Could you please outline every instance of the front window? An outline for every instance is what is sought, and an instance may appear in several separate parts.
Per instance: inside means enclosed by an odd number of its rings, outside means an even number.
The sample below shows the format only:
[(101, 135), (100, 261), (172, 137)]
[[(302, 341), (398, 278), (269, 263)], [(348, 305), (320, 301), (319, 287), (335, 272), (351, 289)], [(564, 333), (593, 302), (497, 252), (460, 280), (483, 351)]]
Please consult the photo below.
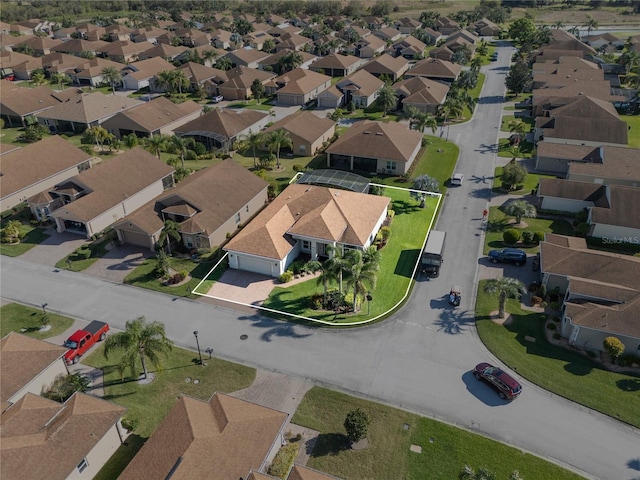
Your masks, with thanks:
[(311, 248), (311, 242), (307, 240), (303, 240), (302, 243), (302, 250), (305, 251), (309, 251)]
[(236, 223), (240, 223), (241, 221), (241, 216), (239, 212), (236, 215), (235, 221)]
[(386, 170), (389, 171), (395, 171), (396, 169), (396, 162), (394, 161), (387, 161), (386, 166)]
[(299, 145), (299, 153), (305, 154), (306, 152), (306, 146), (304, 145)]

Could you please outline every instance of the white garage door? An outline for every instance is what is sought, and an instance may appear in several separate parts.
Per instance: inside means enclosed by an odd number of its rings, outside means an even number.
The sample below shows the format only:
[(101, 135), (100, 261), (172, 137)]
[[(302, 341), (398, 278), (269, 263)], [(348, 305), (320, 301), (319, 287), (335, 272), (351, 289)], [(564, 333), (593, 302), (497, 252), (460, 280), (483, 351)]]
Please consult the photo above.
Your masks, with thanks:
[(146, 234), (142, 233), (121, 230), (124, 238), (124, 243), (141, 246), (149, 248), (150, 244), (149, 238)]
[(275, 261), (266, 260), (250, 257), (240, 256), (238, 258), (238, 268), (241, 270), (248, 271), (265, 275), (272, 276), (272, 272), (271, 268)]

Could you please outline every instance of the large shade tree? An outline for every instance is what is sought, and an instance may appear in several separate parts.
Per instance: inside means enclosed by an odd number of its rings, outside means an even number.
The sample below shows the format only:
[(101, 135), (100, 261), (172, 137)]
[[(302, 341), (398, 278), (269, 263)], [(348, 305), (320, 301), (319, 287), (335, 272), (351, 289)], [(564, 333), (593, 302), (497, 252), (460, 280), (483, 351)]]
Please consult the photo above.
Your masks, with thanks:
[(148, 379), (147, 360), (156, 368), (160, 367), (161, 362), (160, 355), (167, 356), (174, 344), (167, 338), (164, 325), (156, 321), (149, 323), (143, 316), (126, 322), (125, 331), (110, 335), (106, 340), (104, 346), (104, 355), (107, 360), (114, 351), (122, 352), (118, 365), (119, 371), (122, 377), (126, 368), (130, 370), (132, 376), (136, 377), (138, 358), (142, 367), (144, 379)]
[(498, 297), (499, 305), (498, 316), (503, 319), (505, 315), (505, 306), (507, 298), (520, 298), (520, 296), (526, 292), (524, 285), (521, 281), (514, 278), (506, 277), (500, 277), (487, 280), (484, 286), (484, 291), (487, 293)]

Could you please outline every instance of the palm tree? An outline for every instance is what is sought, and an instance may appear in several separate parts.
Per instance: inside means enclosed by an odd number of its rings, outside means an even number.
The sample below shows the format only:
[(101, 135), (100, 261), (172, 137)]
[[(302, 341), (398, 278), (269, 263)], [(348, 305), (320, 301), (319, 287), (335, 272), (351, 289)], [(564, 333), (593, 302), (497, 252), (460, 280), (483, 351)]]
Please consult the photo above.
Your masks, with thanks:
[(115, 95), (115, 90), (116, 84), (119, 84), (122, 80), (122, 75), (119, 70), (114, 67), (109, 66), (102, 68), (101, 74), (104, 80), (109, 82), (112, 88), (112, 94)]
[(231, 59), (225, 56), (218, 58), (216, 62), (215, 63), (215, 68), (225, 71), (227, 71), (231, 69), (233, 65)]
[(275, 150), (276, 154), (277, 168), (280, 169), (280, 149), (283, 147), (292, 147), (293, 144), (288, 132), (282, 128), (280, 128), (272, 132), (271, 132), (268, 138), (268, 142), (269, 146)]
[(173, 71), (169, 70), (165, 70), (157, 73), (155, 78), (155, 82), (158, 87), (163, 88), (166, 92), (170, 94), (172, 90), (173, 86), (172, 82), (173, 76)]
[(184, 170), (185, 166), (185, 156), (188, 150), (191, 143), (191, 139), (180, 137), (174, 135), (170, 140), (170, 144), (174, 151), (178, 153), (180, 156), (181, 161), (181, 165)]
[(242, 141), (245, 147), (246, 148), (250, 148), (252, 152), (254, 161), (254, 168), (258, 167), (257, 166), (257, 162), (256, 149), (259, 149), (264, 144), (264, 140), (262, 132), (252, 132), (250, 129), (247, 134), (242, 137)]
[(179, 241), (181, 238), (180, 229), (180, 225), (178, 222), (168, 219), (164, 222), (164, 226), (161, 232), (158, 240), (159, 244), (166, 242), (168, 254), (171, 255), (171, 240)]
[(497, 295), (499, 302), (499, 309), (498, 314), (500, 318), (504, 318), (505, 312), (506, 297), (520, 298), (520, 296), (526, 292), (524, 285), (520, 280), (508, 277), (497, 277), (499, 278), (490, 279), (485, 283), (484, 290), (487, 293), (491, 295)]
[(125, 331), (109, 336), (106, 340), (104, 346), (104, 355), (106, 359), (114, 350), (123, 352), (118, 367), (122, 377), (126, 367), (130, 369), (132, 375), (136, 376), (136, 363), (139, 356), (142, 366), (144, 380), (148, 377), (146, 362), (147, 358), (155, 368), (160, 368), (160, 354), (167, 356), (174, 344), (166, 336), (164, 325), (156, 321), (149, 324), (143, 316), (126, 322)]
[(465, 465), (464, 469), (460, 472), (459, 476), (459, 480), (496, 480), (497, 476), (493, 473), (481, 467), (476, 473), (469, 465)]
[(323, 285), (323, 306), (326, 306), (327, 302), (328, 287), (330, 282), (335, 279), (333, 273), (325, 267), (325, 264), (316, 260), (311, 260), (313, 261), (308, 262), (306, 266), (309, 271), (314, 273), (320, 271), (320, 275), (316, 279), (317, 283)]
[(173, 89), (177, 89), (180, 95), (182, 94), (182, 90), (190, 85), (190, 81), (186, 76), (184, 70), (173, 70), (171, 78), (171, 82)]
[(38, 86), (44, 83), (46, 79), (44, 72), (42, 70), (38, 69), (39, 70), (34, 71), (31, 76), (31, 81), (34, 85)]
[(202, 58), (205, 63), (208, 67), (209, 66), (214, 64), (216, 59), (218, 56), (217, 52), (214, 50), (205, 50), (202, 54)]
[(159, 135), (154, 135), (150, 137), (146, 138), (145, 143), (146, 141), (146, 148), (157, 156), (158, 159), (160, 159), (160, 154), (162, 150), (166, 147), (167, 138), (162, 134), (157, 134)]
[(517, 224), (521, 222), (521, 217), (531, 218), (535, 218), (537, 214), (536, 209), (534, 206), (525, 200), (516, 200), (511, 202), (504, 207), (504, 213), (511, 216), (514, 216)]
[(85, 135), (100, 148), (101, 151), (103, 151), (104, 142), (106, 142), (111, 134), (104, 128), (99, 126), (89, 127), (85, 132)]
[(340, 245), (326, 245), (326, 251), (331, 257), (325, 261), (324, 266), (325, 270), (329, 272), (338, 282), (338, 289), (340, 294), (342, 294), (343, 288), (343, 273), (348, 269), (348, 264), (343, 247)]
[(516, 139), (515, 144), (519, 145), (524, 138), (526, 131), (526, 124), (522, 121), (516, 120), (512, 120), (508, 123), (509, 131), (515, 134)]
[(428, 113), (417, 113), (410, 122), (410, 129), (419, 131), (424, 133), (425, 128), (430, 128), (435, 135), (437, 128), (437, 123), (436, 119), (432, 114)]
[(134, 134), (136, 133), (130, 133), (130, 134), (123, 136), (124, 145), (129, 149), (131, 149), (139, 145), (139, 138)]
[(56, 72), (56, 73), (51, 74), (50, 79), (51, 82), (57, 84), (59, 89), (59, 90), (63, 90), (63, 83), (71, 81), (70, 77), (65, 73), (60, 72)]
[[(353, 312), (356, 312), (358, 295), (367, 293), (367, 286), (370, 290), (374, 289), (377, 279), (377, 271), (380, 265), (373, 261), (365, 262), (362, 250), (353, 249), (349, 251), (346, 256), (347, 259), (350, 264), (347, 277), (347, 285), (353, 287)], [(373, 257), (368, 256), (369, 260)]]
[(553, 28), (558, 29), (563, 29), (565, 25), (564, 24), (560, 19), (553, 24)]
[(587, 36), (590, 36), (590, 33), (592, 29), (597, 29), (598, 27), (598, 23), (590, 14), (589, 16), (588, 14), (586, 22), (582, 25), (587, 28)]
[(378, 92), (377, 100), (379, 104), (383, 111), (383, 117), (386, 117), (388, 111), (396, 106), (397, 101), (395, 92), (391, 85), (385, 84)]

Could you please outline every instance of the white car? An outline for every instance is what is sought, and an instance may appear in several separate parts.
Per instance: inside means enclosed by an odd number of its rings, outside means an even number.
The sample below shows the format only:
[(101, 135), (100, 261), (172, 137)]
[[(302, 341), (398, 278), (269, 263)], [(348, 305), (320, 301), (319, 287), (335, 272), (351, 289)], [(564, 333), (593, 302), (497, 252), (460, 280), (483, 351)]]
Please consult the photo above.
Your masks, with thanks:
[(452, 177), (450, 183), (451, 186), (461, 186), (463, 182), (465, 176), (461, 173), (455, 173)]
[(224, 97), (221, 95), (217, 95), (212, 98), (212, 102), (214, 103), (218, 103), (224, 100)]

